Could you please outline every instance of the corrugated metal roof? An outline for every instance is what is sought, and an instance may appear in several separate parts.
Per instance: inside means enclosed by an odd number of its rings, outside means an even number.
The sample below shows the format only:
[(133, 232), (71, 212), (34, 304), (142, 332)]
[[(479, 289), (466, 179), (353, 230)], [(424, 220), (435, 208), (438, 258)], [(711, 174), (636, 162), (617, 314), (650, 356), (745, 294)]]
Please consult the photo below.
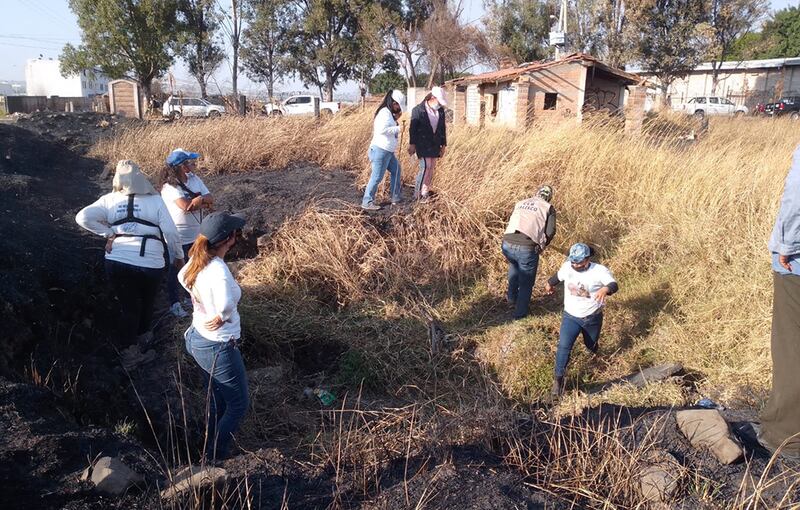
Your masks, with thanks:
[(587, 63), (632, 83), (639, 83), (643, 81), (643, 78), (631, 73), (609, 66), (592, 56), (581, 53), (574, 53), (558, 60), (548, 61), (541, 61), (523, 64), (513, 67), (470, 76), (467, 76), (450, 80), (446, 83), (455, 85), (465, 83), (491, 83), (509, 81), (513, 80), (520, 76), (565, 64), (574, 63)]
[[(740, 61), (731, 61), (723, 62), (720, 69), (725, 70), (740, 70), (757, 69), (780, 68), (786, 66), (796, 66), (800, 65), (800, 58), (779, 58), (775, 59), (750, 60)], [(648, 75), (653, 74), (638, 65), (626, 66), (626, 71), (634, 73)], [(713, 67), (712, 63), (701, 63), (692, 70), (693, 72), (712, 71)]]

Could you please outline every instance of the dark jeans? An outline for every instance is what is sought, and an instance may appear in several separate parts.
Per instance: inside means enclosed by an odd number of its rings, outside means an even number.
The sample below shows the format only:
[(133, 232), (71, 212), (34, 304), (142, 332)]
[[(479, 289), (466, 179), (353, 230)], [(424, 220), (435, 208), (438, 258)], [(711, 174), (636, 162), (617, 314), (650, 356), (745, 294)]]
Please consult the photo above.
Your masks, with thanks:
[(585, 346), (592, 352), (596, 352), (598, 345), (603, 318), (602, 312), (598, 312), (583, 318), (575, 317), (563, 311), (563, 314), (556, 357), (555, 374), (558, 378), (565, 375), (567, 366), (570, 358), (571, 351), (578, 336), (582, 333)]
[[(188, 294), (178, 281), (177, 276), (179, 270), (171, 263), (168, 270), (167, 285), (167, 292), (170, 305), (180, 301), (181, 296), (187, 296)], [(193, 244), (193, 242), (182, 246), (184, 257), (184, 261), (188, 263), (188, 253)]]
[(151, 330), (154, 302), (164, 270), (135, 266), (115, 261), (105, 260), (105, 267), (109, 282), (119, 301), (121, 308), (121, 316), (119, 322), (119, 332), (120, 340), (127, 344), (132, 343), (135, 337)]
[(508, 284), (507, 299), (515, 305), (514, 318), (519, 319), (527, 316), (539, 260), (538, 249), (534, 246), (516, 245), (503, 240), (502, 247), (502, 252), (508, 262)]
[(186, 348), (206, 374), (206, 388), (211, 387), (207, 419), (207, 436), (205, 448), (206, 459), (223, 459), (228, 456), (233, 435), (237, 430), (249, 406), (248, 386), (246, 373), (241, 353), (234, 341), (223, 342), (206, 340), (193, 327), (185, 332)]

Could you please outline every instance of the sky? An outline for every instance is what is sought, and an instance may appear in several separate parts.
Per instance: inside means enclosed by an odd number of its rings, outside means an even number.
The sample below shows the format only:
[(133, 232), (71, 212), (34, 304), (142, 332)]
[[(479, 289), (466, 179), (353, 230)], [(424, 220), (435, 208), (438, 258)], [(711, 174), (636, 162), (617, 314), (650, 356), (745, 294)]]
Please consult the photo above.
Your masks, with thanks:
[[(65, 43), (79, 44), (81, 34), (75, 15), (70, 11), (67, 0), (2, 0), (3, 14), (0, 18), (0, 80), (24, 81), (26, 61), (41, 55), (45, 58), (58, 58)], [(461, 0), (464, 8), (463, 17), (464, 22), (477, 22), (483, 14), (483, 0)], [(215, 75), (210, 84), (210, 92), (214, 93), (218, 87), (225, 89), (229, 88), (231, 72), (229, 63), (225, 63)], [(188, 75), (184, 65), (179, 63), (170, 70), (179, 85), (195, 88), (197, 83)], [(263, 85), (252, 82), (240, 74), (239, 87), (244, 94), (254, 94), (266, 90)], [(288, 92), (301, 90), (303, 85), (290, 79), (287, 83), (279, 84), (276, 90)], [(355, 95), (357, 88), (354, 83), (348, 83), (337, 88), (337, 95)], [(772, 9), (778, 9), (800, 3), (800, 0), (772, 0)]]

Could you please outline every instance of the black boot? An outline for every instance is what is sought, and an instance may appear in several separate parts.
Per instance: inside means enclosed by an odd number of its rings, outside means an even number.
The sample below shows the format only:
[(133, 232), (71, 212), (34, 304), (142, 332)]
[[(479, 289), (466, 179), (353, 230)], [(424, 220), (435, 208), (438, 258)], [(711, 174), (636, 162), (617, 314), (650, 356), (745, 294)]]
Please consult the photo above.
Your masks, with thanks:
[(552, 388), (551, 393), (551, 397), (554, 402), (559, 399), (563, 393), (564, 389), (564, 376), (555, 376), (554, 379)]

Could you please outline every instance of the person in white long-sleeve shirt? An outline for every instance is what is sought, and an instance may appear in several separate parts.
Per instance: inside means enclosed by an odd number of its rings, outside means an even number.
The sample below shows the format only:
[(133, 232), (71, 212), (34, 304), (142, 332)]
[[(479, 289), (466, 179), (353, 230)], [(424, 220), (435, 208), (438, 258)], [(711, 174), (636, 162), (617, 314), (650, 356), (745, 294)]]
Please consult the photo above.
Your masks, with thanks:
[(373, 124), (373, 137), (370, 144), (368, 154), (372, 170), (362, 201), (362, 208), (366, 210), (380, 210), (380, 206), (375, 201), (377, 189), (382, 181), (387, 168), (390, 173), (391, 203), (395, 205), (401, 202), (401, 169), (396, 154), (399, 138), (402, 128), (396, 120), (403, 112), (405, 100), (404, 95), (398, 90), (394, 90), (387, 93), (383, 101), (375, 113)]
[(206, 374), (212, 397), (208, 414), (207, 434), (208, 438), (205, 449), (206, 460), (222, 459), (228, 455), (231, 440), (246, 412), (249, 404), (247, 377), (242, 357), (238, 345), (241, 339), (241, 324), (237, 307), (242, 294), (240, 288), (224, 261), (225, 256), (236, 241), (237, 233), (245, 224), (244, 217), (223, 212), (214, 212), (204, 218), (200, 227), (200, 232), (191, 249), (189, 261), (178, 274), (178, 280), (191, 295), (193, 306), (192, 326), (185, 332), (186, 348)]
[(112, 185), (112, 192), (102, 196), (94, 203), (82, 209), (76, 216), (76, 222), (85, 229), (106, 239), (105, 258), (107, 276), (121, 306), (121, 317), (119, 323), (119, 336), (122, 343), (129, 344), (135, 336), (141, 348), (146, 348), (152, 341), (151, 324), (155, 297), (166, 266), (172, 261), (178, 266), (183, 266), (183, 256), (176, 227), (163, 200), (136, 164), (128, 160), (118, 161)]

